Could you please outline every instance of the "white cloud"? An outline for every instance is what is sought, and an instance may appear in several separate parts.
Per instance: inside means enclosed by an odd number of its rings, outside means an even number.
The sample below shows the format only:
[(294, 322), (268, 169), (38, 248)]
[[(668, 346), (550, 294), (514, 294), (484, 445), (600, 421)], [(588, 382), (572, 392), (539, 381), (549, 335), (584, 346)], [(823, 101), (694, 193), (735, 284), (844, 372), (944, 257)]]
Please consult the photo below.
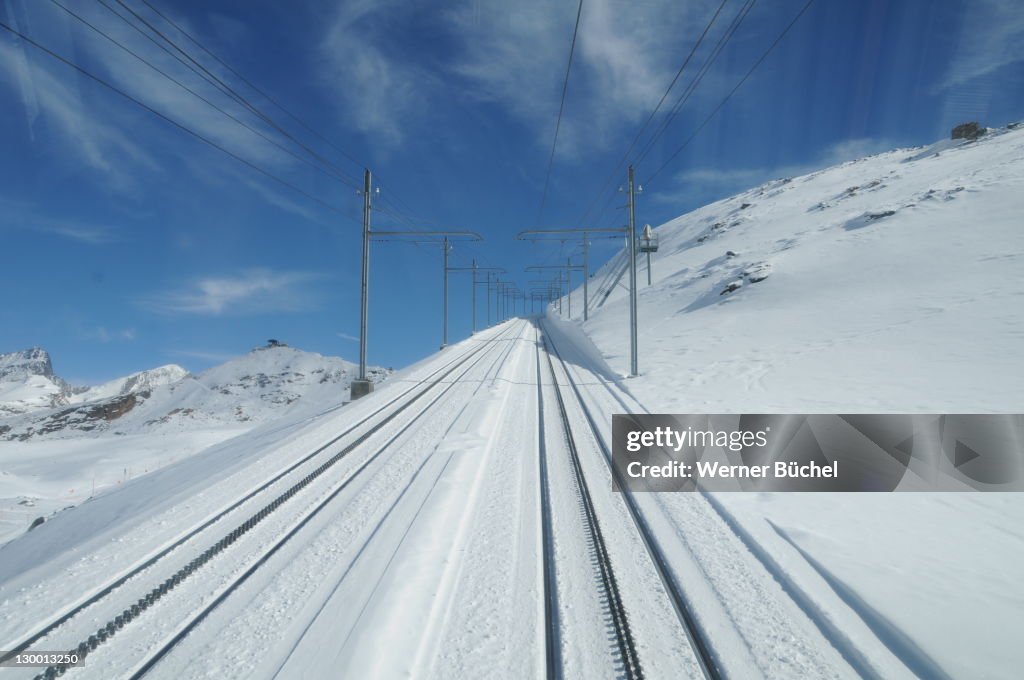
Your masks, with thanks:
[(141, 164), (151, 168), (155, 166), (151, 156), (117, 125), (112, 124), (96, 113), (91, 105), (83, 102), (81, 94), (68, 78), (60, 79), (38, 64), (34, 54), (22, 51), (35, 49), (27, 45), (20, 49), (8, 42), (0, 42), (0, 77), (5, 77), (10, 87), (18, 91), (24, 104), (28, 124), (37, 141), (39, 137), (37, 128), (40, 122), (45, 122), (58, 138), (62, 150), (70, 151), (86, 166), (102, 172), (116, 183), (117, 188), (124, 189), (134, 184), (131, 174), (122, 161), (130, 161), (132, 165)]
[[(433, 111), (468, 101), (493, 104), (532, 131), (540, 149), (551, 145), (576, 13), (576, 3), (551, 3), (547, 0), (459, 0), (426, 20), (395, 0), (376, 2), (362, 0), (342, 5), (326, 29), (322, 50), (327, 66), (323, 80), (338, 91), (348, 122), (384, 144), (398, 144)], [(589, 148), (601, 148), (620, 139), (624, 125), (637, 123), (656, 102), (712, 12), (709, 0), (682, 5), (674, 0), (647, 0), (641, 7), (627, 0), (587, 0), (584, 4), (558, 149), (559, 155), (578, 156)], [(421, 30), (437, 32), (437, 42), (451, 48), (419, 61), (404, 53), (394, 34), (404, 15), (418, 22)]]
[(109, 330), (102, 326), (85, 331), (84, 336), (88, 339), (93, 340), (104, 344), (117, 341), (125, 342), (135, 340), (137, 335), (135, 329), (131, 328), (119, 330)]
[(890, 150), (895, 145), (888, 140), (871, 138), (856, 138), (838, 142), (826, 148), (815, 158), (804, 163), (765, 167), (731, 168), (697, 168), (676, 173), (671, 182), (671, 188), (652, 194), (652, 199), (660, 203), (677, 203), (684, 200), (698, 199), (704, 201), (711, 200), (747, 189), (773, 179), (801, 176), (837, 164)]
[(190, 350), (169, 350), (169, 355), (198, 359), (209, 362), (222, 363), (236, 357), (238, 355), (222, 352), (194, 351)]
[(293, 312), (309, 310), (316, 305), (315, 297), (308, 284), (324, 275), (308, 272), (279, 272), (258, 267), (235, 275), (201, 278), (180, 289), (152, 296), (141, 300), (142, 305), (156, 312), (175, 314), (190, 314), (210, 316), (259, 314), (277, 312)]
[(337, 332), (336, 335), (340, 338), (344, 340), (355, 342), (359, 342), (360, 338), (341, 332)]
[(0, 198), (0, 228), (9, 229), (27, 229), (43, 233), (52, 234), (80, 242), (98, 245), (118, 241), (118, 236), (111, 227), (45, 216), (41, 215), (28, 204), (23, 201)]
[(963, 20), (959, 25), (959, 33), (956, 37), (956, 47), (946, 75), (939, 86), (939, 90), (952, 88), (991, 73), (1003, 67), (1024, 60), (1024, 11), (1019, 0), (977, 0), (965, 5)]
[[(623, 127), (637, 124), (653, 108), (711, 14), (711, 2), (681, 3), (671, 0), (649, 0), (641, 5), (625, 0), (588, 0), (584, 3), (569, 87), (568, 101), (559, 137), (558, 155), (578, 156), (589, 148), (601, 149), (611, 143), (620, 143)], [(500, 104), (536, 131), (539, 146), (548, 146), (552, 138), (574, 24), (576, 3), (560, 3), (557, 8), (545, 0), (523, 0), (514, 4), (494, 1), (469, 5), (452, 14), (462, 39), (461, 54), (452, 69), (472, 82), (475, 97)], [(686, 83), (692, 68), (677, 86)]]
[(383, 143), (393, 145), (402, 141), (405, 133), (403, 123), (416, 112), (421, 112), (432, 76), (411, 60), (406, 60), (396, 53), (397, 46), (380, 19), (408, 10), (407, 6), (395, 0), (359, 0), (340, 4), (322, 39), (320, 51), (326, 65), (321, 80), (337, 94), (347, 117), (345, 123)]

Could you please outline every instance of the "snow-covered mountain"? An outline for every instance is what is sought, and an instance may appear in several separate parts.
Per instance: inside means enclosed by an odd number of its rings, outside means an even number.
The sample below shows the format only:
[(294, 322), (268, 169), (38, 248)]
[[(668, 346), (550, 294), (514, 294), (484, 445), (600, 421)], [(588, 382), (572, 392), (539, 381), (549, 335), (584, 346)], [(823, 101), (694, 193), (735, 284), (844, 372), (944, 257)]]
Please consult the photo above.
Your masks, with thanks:
[(70, 399), (86, 389), (73, 387), (54, 373), (50, 355), (43, 348), (35, 347), (29, 349), (0, 355), (0, 418), (11, 415), (68, 404)]
[[(344, 360), (276, 344), (263, 347), (194, 376), (179, 366), (170, 365), (134, 374), (75, 394), (37, 399), (32, 408), (9, 409), (6, 417), (0, 416), (0, 439), (25, 441), (30, 439), (93, 436), (105, 433), (118, 435), (252, 427), (296, 408), (339, 402), (348, 394), (349, 386), (357, 371), (356, 365)], [(20, 385), (23, 392), (45, 380), (56, 386), (48, 356), (43, 350), (29, 350), (8, 361), (12, 367), (9, 375), (23, 380), (5, 384)], [(389, 369), (370, 368), (370, 378), (379, 382), (389, 374)], [(40, 390), (46, 395), (54, 390)]]
[[(1023, 409), (1021, 349), (1024, 345), (1024, 125), (988, 130), (977, 140), (944, 140), (927, 147), (898, 149), (793, 178), (781, 178), (690, 212), (655, 229), (661, 244), (652, 261), (653, 285), (646, 286), (645, 257), (639, 256), (639, 378), (629, 385), (648, 407), (663, 412), (1003, 412)], [(622, 252), (594, 276), (591, 286), (591, 315), (584, 329), (616, 373), (629, 373), (628, 295), (622, 283), (627, 260)], [(583, 291), (573, 292), (576, 313)]]
[(95, 387), (90, 388), (68, 399), (70, 403), (80, 403), (147, 391), (159, 386), (173, 384), (189, 376), (189, 371), (175, 364), (171, 364), (135, 373), (125, 377), (116, 379)]

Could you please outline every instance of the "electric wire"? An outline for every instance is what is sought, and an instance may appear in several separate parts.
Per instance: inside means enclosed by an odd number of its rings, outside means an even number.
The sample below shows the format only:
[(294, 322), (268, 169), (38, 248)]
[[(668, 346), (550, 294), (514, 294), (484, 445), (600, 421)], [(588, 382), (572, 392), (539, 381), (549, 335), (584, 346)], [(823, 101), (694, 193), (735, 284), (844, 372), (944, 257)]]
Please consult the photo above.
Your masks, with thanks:
[(694, 139), (724, 106), (735, 93), (749, 78), (760, 65), (782, 40), (790, 30), (810, 7), (815, 0), (808, 0), (802, 8), (741, 79), (704, 120), (683, 144), (674, 151), (668, 159), (653, 173), (644, 181), (648, 184), (664, 170)]
[(196, 38), (147, 0), (140, 1), (165, 21), (236, 77), (309, 132), (328, 144), (348, 160), (360, 167), (366, 166), (351, 155), (290, 111), (273, 97), (257, 86), (204, 45)]
[(53, 58), (74, 69), (84, 76), (132, 102), (161, 119), (193, 137), (218, 150), (266, 177), (290, 189), (312, 201), (333, 212), (348, 217), (343, 210), (317, 197), (292, 183), (277, 176), (265, 169), (220, 145), (219, 144), (139, 100), (128, 93), (69, 59), (45, 46), (34, 39), (0, 20), (0, 27)]
[[(120, 14), (104, 0), (96, 0), (103, 6), (130, 26), (213, 86), (251, 112), (280, 134), (308, 153), (319, 162), (331, 167), (346, 178), (349, 185), (358, 188), (358, 181), (332, 162), (297, 138), (222, 79), (214, 74), (175, 42), (134, 10), (122, 0), (114, 0), (118, 5), (122, 7), (174, 50), (174, 53), (168, 50), (136, 24)], [(177, 56), (175, 52), (183, 56)]]
[(541, 223), (546, 202), (553, 164), (561, 122), (563, 116), (569, 79), (575, 50), (583, 4), (583, 0), (579, 0), (567, 66), (562, 90), (559, 110), (556, 123), (554, 136), (547, 166), (546, 176), (540, 206), (538, 211), (537, 224)]
[(758, 0), (746, 0), (731, 22), (694, 78), (677, 100), (669, 114), (663, 120), (657, 131), (645, 145), (634, 162), (635, 166), (642, 163), (656, 143), (672, 124), (682, 109), (690, 99), (725, 48), (734, 36)]
[(604, 194), (617, 173), (628, 159), (630, 154), (653, 119), (701, 45), (729, 0), (722, 0), (716, 11), (708, 22), (697, 40), (654, 108), (639, 129), (620, 160), (614, 167), (588, 207), (580, 220), (581, 225), (585, 223), (600, 196)]
[(299, 161), (304, 163), (331, 177), (351, 186), (357, 188), (355, 184), (349, 182), (347, 178), (316, 163), (303, 156), (297, 154), (218, 105), (180, 81), (117, 40), (57, 0), (50, 0), (51, 3), (87, 27), (91, 30), (182, 89), (275, 147)]

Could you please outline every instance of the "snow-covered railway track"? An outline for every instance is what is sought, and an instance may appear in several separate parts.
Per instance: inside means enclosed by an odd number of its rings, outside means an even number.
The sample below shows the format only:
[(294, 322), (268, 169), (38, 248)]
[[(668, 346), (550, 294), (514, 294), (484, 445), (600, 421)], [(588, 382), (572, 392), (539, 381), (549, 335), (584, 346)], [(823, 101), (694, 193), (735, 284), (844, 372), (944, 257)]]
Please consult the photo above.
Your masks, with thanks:
[[(623, 492), (621, 496), (632, 523), (652, 564), (656, 571), (663, 589), (668, 596), (682, 631), (700, 669), (707, 680), (717, 680), (724, 677), (704, 629), (698, 624), (692, 605), (678, 585), (671, 572), (668, 559), (643, 516), (631, 494)], [(568, 388), (566, 392), (584, 418), (591, 433), (601, 452), (612, 478), (617, 474), (611, 463), (611, 455), (603, 438), (593, 414), (587, 404), (573, 375), (550, 335), (545, 332), (544, 340), (551, 378), (554, 384), (566, 435), (571, 438), (572, 428), (552, 356), (556, 358)], [(575, 463), (579, 463), (578, 455), (574, 455)], [(582, 476), (582, 468), (578, 469)]]
[(562, 670), (558, 652), (561, 644), (556, 618), (558, 607), (555, 603), (557, 591), (557, 578), (554, 567), (556, 556), (551, 534), (551, 518), (549, 478), (547, 470), (547, 450), (543, 426), (544, 400), (544, 384), (541, 365), (546, 363), (560, 418), (562, 434), (572, 470), (575, 490), (578, 495), (587, 541), (591, 548), (598, 573), (604, 598), (612, 624), (616, 645), (624, 676), (631, 679), (644, 678), (637, 648), (615, 574), (611, 559), (583, 470), (565, 404), (555, 372), (550, 353), (541, 349), (542, 342), (537, 343), (537, 370), (538, 404), (542, 426), (540, 437), (541, 477), (542, 488), (543, 555), (544, 567), (547, 671), (550, 678), (562, 677)]
[[(85, 619), (107, 621), (70, 650), (84, 658), (173, 591), (180, 592), (179, 586), (225, 550), (241, 556), (256, 546), (255, 534), (284, 533), (277, 541), (236, 578), (214, 601), (208, 604), (158, 652), (136, 666), (136, 678), (146, 672), (218, 604), (339, 493), (384, 450), (455, 386), (461, 378), (489, 355), (506, 351), (516, 330), (513, 324), (488, 340), (453, 359), (335, 437), (173, 542), (170, 546), (133, 567), (10, 648), (24, 650), (38, 644), (55, 649), (66, 648), (67, 629), (81, 631)], [(323, 475), (377, 434), (392, 435), (360, 464), (342, 471), (342, 481), (331, 482)], [(64, 674), (69, 667), (51, 665), (36, 678), (53, 678)], [(203, 541), (229, 521), (235, 528), (220, 535), (220, 539)], [(293, 509), (290, 521), (275, 512), (283, 506)], [(417, 410), (409, 408), (430, 393), (436, 393)], [(121, 611), (107, 620), (99, 612)], [(305, 498), (305, 503), (287, 502), (298, 496)], [(408, 418), (398, 418), (409, 409)]]
[[(863, 652), (855, 648), (835, 623), (819, 612), (799, 589), (765, 559), (765, 551), (740, 527), (725, 514), (719, 501), (707, 493), (622, 493), (621, 497), (646, 543), (654, 549), (652, 556), (678, 614), (688, 613), (703, 649), (698, 651), (703, 667), (721, 677), (804, 677), (811, 678), (884, 677), (863, 660)], [(578, 355), (560, 356), (556, 345), (551, 344), (589, 426), (610, 478), (614, 476), (610, 447), (610, 422), (596, 420), (594, 413), (647, 413), (647, 409), (628, 392), (605, 377), (585, 369)], [(713, 638), (700, 631), (715, 630)]]

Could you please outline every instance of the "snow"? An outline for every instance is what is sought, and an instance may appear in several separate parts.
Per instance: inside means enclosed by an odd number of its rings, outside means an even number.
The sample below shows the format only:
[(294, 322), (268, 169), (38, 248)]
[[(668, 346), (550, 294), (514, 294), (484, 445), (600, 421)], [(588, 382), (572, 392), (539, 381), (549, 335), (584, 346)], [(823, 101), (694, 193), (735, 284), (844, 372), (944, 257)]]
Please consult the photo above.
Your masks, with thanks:
[[(654, 413), (1024, 412), (1024, 237), (1020, 220), (1024, 182), (1024, 130), (994, 130), (976, 142), (945, 140), (924, 148), (895, 150), (799, 177), (776, 180), (684, 215), (657, 228), (661, 248), (653, 256), (653, 285), (646, 288), (645, 258), (639, 258), (640, 377), (629, 379), (628, 296), (615, 282), (625, 269), (621, 253), (593, 276), (590, 321), (570, 324), (594, 345), (580, 354), (596, 353), (645, 410)], [(1024, 651), (1015, 639), (1024, 619), (1024, 588), (1014, 568), (1024, 560), (1024, 496), (1017, 494), (779, 494), (723, 493), (702, 504), (698, 495), (669, 494), (660, 501), (677, 525), (686, 527), (698, 507), (709, 522), (727, 524), (864, 676), (889, 677), (913, 672), (921, 677), (1014, 677), (1024, 662)], [(623, 412), (625, 403), (608, 405), (609, 412)], [(698, 558), (708, 542), (693, 545)], [(557, 306), (546, 312), (555, 321)]]
[[(975, 143), (960, 142), (884, 153), (797, 178), (777, 180), (697, 210), (656, 228), (661, 249), (653, 255), (653, 287), (645, 287), (644, 257), (639, 260), (640, 369), (644, 376), (630, 386), (642, 402), (663, 412), (1021, 412), (1024, 373), (1019, 351), (1024, 344), (1024, 233), (1020, 229), (1021, 185), (1024, 180), (1024, 129), (993, 132)], [(603, 305), (596, 294), (586, 331), (618, 374), (628, 374), (628, 296), (617, 286)], [(619, 257), (595, 274), (591, 291), (622, 269)]]
[[(346, 403), (353, 364), (285, 347), (264, 347), (193, 377), (172, 366), (141, 373), (0, 419), (0, 562), (0, 647), (9, 647), (135, 567), (170, 551), (38, 643), (40, 649), (74, 646), (205, 550), (244, 525), (243, 532), (70, 673), (79, 678), (126, 677), (211, 603), (221, 601), (155, 669), (156, 677), (543, 677), (546, 673), (540, 460), (545, 455), (554, 563), (558, 655), (565, 677), (616, 677), (622, 669), (555, 397), (558, 388), (646, 677), (697, 677), (698, 665), (665, 588), (679, 589), (726, 677), (812, 678), (1015, 677), (1024, 660), (1018, 638), (1024, 593), (1016, 568), (1024, 558), (1024, 496), (1009, 494), (613, 494), (607, 456), (613, 412), (1021, 412), (1024, 241), (1017, 223), (1024, 172), (1024, 131), (993, 130), (980, 140), (898, 150), (793, 179), (776, 180), (661, 225), (652, 286), (640, 289), (641, 376), (628, 379), (627, 301), (619, 285), (621, 254), (594, 276), (591, 320), (516, 319), (482, 331), (398, 373), (356, 403)], [(5, 381), (3, 389), (25, 404), (53, 378), (48, 357)], [(631, 511), (667, 561), (654, 565)], [(544, 351), (550, 345), (564, 358), (549, 374)], [(249, 520), (275, 497), (284, 500), (255, 523)], [(23, 529), (37, 515), (49, 519), (27, 534)]]
[(159, 386), (173, 384), (189, 376), (189, 371), (175, 364), (171, 364), (152, 369), (135, 373), (125, 377), (116, 379), (84, 391), (69, 398), (69, 403), (79, 403), (150, 390)]
[[(287, 415), (302, 419), (319, 412), (342, 406), (349, 398), (349, 385), (357, 370), (356, 364), (341, 359), (282, 346), (258, 349), (194, 376), (179, 366), (169, 365), (133, 374), (67, 397), (64, 404), (54, 409), (49, 401), (51, 378), (30, 372), (13, 377), (22, 379), (0, 394), (0, 400), (28, 399), (22, 395), (39, 391), (45, 395), (33, 410), (0, 419), (0, 545), (24, 532), (37, 517), (45, 518), (143, 475)], [(128, 411), (112, 419), (93, 410), (111, 404), (124, 404)], [(377, 381), (387, 376), (388, 372), (373, 366), (368, 373)], [(40, 349), (33, 356), (43, 353), (48, 371), (50, 357)], [(25, 365), (24, 353), (17, 353), (18, 365)]]

